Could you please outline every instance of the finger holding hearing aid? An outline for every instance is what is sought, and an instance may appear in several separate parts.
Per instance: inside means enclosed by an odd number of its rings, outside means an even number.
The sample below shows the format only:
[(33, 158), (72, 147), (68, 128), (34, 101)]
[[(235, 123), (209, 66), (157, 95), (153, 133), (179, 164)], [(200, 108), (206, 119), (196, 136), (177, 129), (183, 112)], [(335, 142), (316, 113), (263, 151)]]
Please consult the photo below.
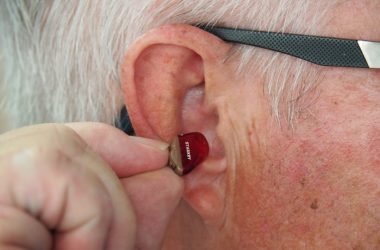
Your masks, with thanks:
[[(161, 249), (162, 242), (169, 222), (172, 215), (181, 200), (183, 193), (183, 179), (178, 177), (189, 173), (208, 157), (209, 149), (206, 138), (201, 133), (196, 132), (179, 135), (174, 138), (170, 144), (158, 141), (140, 137), (120, 135), (121, 136), (112, 136), (111, 133), (122, 133), (117, 130), (113, 130), (106, 133), (94, 133), (98, 136), (92, 137), (93, 133), (87, 133), (88, 129), (84, 125), (77, 124), (73, 127), (82, 137), (85, 141), (90, 140), (95, 150), (112, 165), (127, 193), (135, 212), (137, 229), (135, 247), (138, 249)], [(116, 138), (123, 138), (126, 140), (125, 145), (121, 145), (120, 139), (113, 141)], [(99, 124), (95, 124), (101, 132), (105, 125)], [(113, 145), (111, 151), (107, 150), (107, 145)]]
[(169, 154), (169, 144), (159, 141), (141, 137), (127, 135), (123, 132), (111, 126), (100, 123), (69, 123), (65, 125), (71, 128), (80, 135), (82, 139), (90, 145), (92, 149), (104, 159), (108, 163), (119, 178), (131, 176), (141, 173), (150, 171), (165, 167), (167, 165)]
[[(168, 167), (170, 145), (160, 141), (134, 136), (127, 136), (118, 130), (111, 128), (106, 133), (102, 132), (107, 125), (97, 124), (92, 126), (99, 126), (94, 130), (99, 130), (94, 137), (83, 124), (74, 124), (73, 129), (79, 133), (85, 141), (92, 141), (90, 143), (96, 152), (110, 163), (113, 169), (117, 174), (132, 205), (136, 220), (136, 228), (135, 249), (160, 249), (170, 217), (181, 200), (183, 193), (183, 180), (173, 170)], [(113, 145), (108, 151), (108, 145)]]
[(161, 245), (171, 216), (175, 210), (182, 196), (183, 190), (183, 180), (175, 175), (181, 176), (189, 173), (208, 157), (209, 147), (206, 139), (200, 132), (193, 132), (176, 136), (168, 147), (169, 151), (169, 157), (168, 166), (171, 168), (166, 168), (141, 174), (128, 178), (122, 179), (122, 182), (127, 191), (135, 209), (138, 228), (137, 229), (136, 246), (140, 249), (161, 249)]
[[(101, 133), (102, 129), (110, 126), (99, 123), (72, 123), (66, 125), (71, 127), (86, 141), (91, 141), (92, 149), (100, 154), (105, 160), (111, 164), (113, 169), (120, 178), (130, 176), (139, 173), (154, 170), (163, 166), (167, 166), (173, 169), (176, 174), (180, 176), (185, 175), (189, 173), (206, 159), (209, 153), (209, 146), (207, 140), (204, 135), (198, 132), (194, 132), (178, 135), (172, 140), (170, 144), (163, 142), (146, 138), (134, 136), (127, 136), (119, 130), (111, 128), (112, 133), (117, 133), (114, 137), (109, 133)], [(123, 140), (137, 142), (129, 145), (128, 149), (122, 147)], [(92, 130), (88, 130), (89, 124), (92, 126)], [(99, 133), (94, 133), (94, 130), (99, 130)], [(128, 168), (124, 165), (129, 162)], [(113, 139), (118, 137), (118, 141)], [(127, 153), (133, 151), (133, 154)], [(120, 150), (124, 153), (119, 152)]]
[[(135, 155), (128, 154), (113, 156), (114, 152), (109, 155), (104, 155), (105, 158), (110, 158), (108, 162), (113, 162), (119, 177), (130, 199), (135, 212), (137, 224), (136, 245), (136, 249), (161, 249), (161, 245), (171, 216), (181, 200), (183, 193), (183, 179), (178, 177), (189, 173), (201, 163), (208, 156), (209, 148), (206, 138), (199, 132), (193, 132), (176, 136), (169, 145), (163, 142), (134, 136), (127, 137), (124, 139), (139, 143), (135, 145), (129, 145), (129, 149), (119, 146), (116, 148), (126, 151), (134, 150)], [(92, 138), (91, 136), (84, 135), (86, 129), (81, 129), (77, 126), (75, 129), (86, 139), (99, 140), (102, 142), (111, 140), (104, 137), (109, 136), (109, 133), (101, 137)], [(96, 143), (97, 147), (94, 151), (98, 151), (102, 155), (106, 151), (101, 148), (108, 144), (114, 145), (118, 142), (110, 142), (108, 143)], [(125, 169), (125, 162), (133, 162), (129, 169)]]
[[(159, 141), (125, 135), (122, 131), (108, 125), (97, 123), (71, 123), (67, 124), (44, 124), (17, 129), (0, 135), (0, 248), (20, 247), (27, 249), (67, 249), (159, 249), (171, 216), (181, 199), (183, 192), (183, 180), (178, 175), (189, 173), (204, 157), (205, 147), (200, 161), (196, 148), (205, 143), (198, 135), (179, 135), (170, 145)], [(179, 173), (178, 168), (185, 170)]]

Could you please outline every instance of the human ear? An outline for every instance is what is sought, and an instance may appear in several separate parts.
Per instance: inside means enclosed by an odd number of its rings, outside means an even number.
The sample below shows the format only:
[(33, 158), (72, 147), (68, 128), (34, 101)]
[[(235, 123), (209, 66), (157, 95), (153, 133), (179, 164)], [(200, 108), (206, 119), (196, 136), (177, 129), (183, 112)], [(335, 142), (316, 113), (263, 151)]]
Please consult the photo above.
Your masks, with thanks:
[(219, 91), (226, 78), (223, 76), (225, 55), (229, 52), (230, 46), (216, 37), (198, 28), (187, 25), (170, 25), (157, 28), (145, 34), (130, 47), (122, 63), (121, 74), (122, 86), (125, 96), (125, 101), (132, 123), (137, 135), (162, 140), (169, 142), (178, 134), (198, 131), (205, 135), (210, 145), (210, 153), (207, 160), (185, 177), (185, 199), (189, 204), (201, 217), (205, 222), (216, 223), (223, 217), (226, 183), (226, 175), (227, 169), (224, 150), (218, 132), (219, 116), (216, 104), (220, 95)]

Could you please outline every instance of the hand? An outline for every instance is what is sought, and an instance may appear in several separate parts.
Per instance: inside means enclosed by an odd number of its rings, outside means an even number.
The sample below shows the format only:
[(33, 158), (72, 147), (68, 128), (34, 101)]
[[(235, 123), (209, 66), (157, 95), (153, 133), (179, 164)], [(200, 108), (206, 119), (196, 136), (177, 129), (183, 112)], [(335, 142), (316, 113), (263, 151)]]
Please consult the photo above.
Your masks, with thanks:
[(136, 249), (159, 249), (171, 214), (182, 196), (183, 186), (182, 180), (166, 167), (168, 152), (164, 145), (152, 140), (130, 137), (113, 127), (97, 123), (74, 123), (65, 125), (51, 124), (37, 125), (16, 130), (0, 135), (0, 249)]

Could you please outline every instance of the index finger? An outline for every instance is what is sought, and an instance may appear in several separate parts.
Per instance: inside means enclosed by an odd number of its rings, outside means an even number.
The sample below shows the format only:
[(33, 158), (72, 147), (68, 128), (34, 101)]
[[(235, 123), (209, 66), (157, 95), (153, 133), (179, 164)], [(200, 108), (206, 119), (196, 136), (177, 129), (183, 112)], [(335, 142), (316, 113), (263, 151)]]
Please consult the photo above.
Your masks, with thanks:
[(140, 140), (127, 135), (120, 130), (112, 126), (100, 123), (84, 122), (86, 123), (66, 123), (65, 125), (69, 127), (75, 131), (89, 146), (94, 151), (108, 163), (119, 178), (123, 178), (145, 172), (156, 170), (167, 166), (168, 159), (169, 155), (168, 150), (168, 145), (162, 142), (154, 141), (148, 144), (146, 140)]

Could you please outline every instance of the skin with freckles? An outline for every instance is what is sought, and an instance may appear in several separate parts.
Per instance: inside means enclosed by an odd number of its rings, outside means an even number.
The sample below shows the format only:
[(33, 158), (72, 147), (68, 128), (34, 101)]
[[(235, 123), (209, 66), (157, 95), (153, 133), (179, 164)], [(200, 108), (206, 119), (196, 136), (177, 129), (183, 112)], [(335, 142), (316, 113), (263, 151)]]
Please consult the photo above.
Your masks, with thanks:
[[(183, 199), (176, 211), (166, 235), (164, 249), (380, 249), (380, 72), (376, 70), (320, 67), (313, 65), (319, 74), (317, 85), (305, 98), (307, 104), (291, 126), (282, 119), (279, 124), (272, 118), (270, 101), (265, 90), (263, 72), (254, 71), (239, 75), (235, 70), (240, 58), (234, 56), (227, 61), (223, 60), (232, 47), (205, 32), (186, 25), (173, 25), (162, 27), (147, 34), (128, 51), (121, 71), (127, 106), (138, 134), (168, 141), (178, 132), (200, 131), (205, 134), (210, 144), (210, 155), (206, 161), (184, 177), (185, 191)], [(380, 5), (374, 1), (346, 1), (328, 13), (329, 22), (321, 35), (380, 41), (379, 33), (374, 32), (380, 24)]]
[(286, 131), (265, 127), (265, 123), (254, 123), (255, 134), (249, 135), (249, 127), (236, 132), (236, 138), (245, 138), (243, 142), (254, 157), (239, 160), (236, 180), (233, 184), (236, 190), (233, 204), (235, 223), (239, 225), (242, 248), (259, 247), (300, 249), (310, 247), (318, 249), (350, 249), (357, 244), (365, 249), (376, 249), (379, 245), (378, 222), (380, 214), (379, 199), (380, 190), (379, 181), (379, 126), (380, 113), (378, 100), (380, 92), (373, 89), (368, 89), (368, 78), (339, 77), (339, 84), (333, 73), (327, 73), (320, 89), (320, 95), (313, 108), (309, 110), (310, 114), (300, 121), (295, 131)]

